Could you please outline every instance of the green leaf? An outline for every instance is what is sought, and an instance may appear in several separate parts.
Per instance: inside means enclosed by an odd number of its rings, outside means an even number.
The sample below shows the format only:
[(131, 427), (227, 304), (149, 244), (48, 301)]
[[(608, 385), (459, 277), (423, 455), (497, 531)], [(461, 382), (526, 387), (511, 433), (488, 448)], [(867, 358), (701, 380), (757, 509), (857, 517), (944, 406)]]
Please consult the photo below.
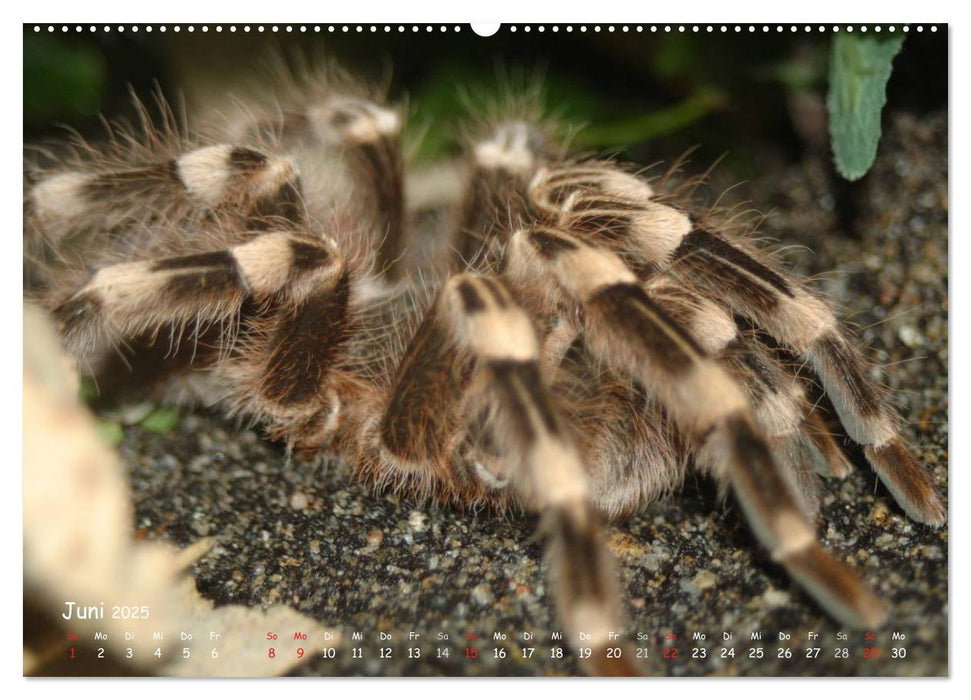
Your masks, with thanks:
[(173, 429), (178, 423), (180, 419), (180, 415), (177, 409), (170, 407), (162, 407), (154, 410), (145, 417), (139, 424), (142, 428), (150, 432), (157, 433), (165, 433)]
[(841, 33), (834, 38), (831, 49), (829, 94), (827, 100), (831, 141), (836, 167), (840, 174), (849, 180), (859, 179), (868, 171), (874, 161), (881, 130), (881, 112), (886, 100), (886, 85), (891, 73), (891, 65), (903, 42), (904, 36), (886, 37), (859, 34)]

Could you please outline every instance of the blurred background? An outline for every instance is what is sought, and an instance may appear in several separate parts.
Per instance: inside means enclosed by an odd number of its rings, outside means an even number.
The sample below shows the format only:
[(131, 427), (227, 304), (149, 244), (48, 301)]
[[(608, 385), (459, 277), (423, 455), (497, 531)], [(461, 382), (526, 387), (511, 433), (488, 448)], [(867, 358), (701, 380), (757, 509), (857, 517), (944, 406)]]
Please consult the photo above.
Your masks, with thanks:
[[(732, 173), (750, 179), (762, 168), (829, 152), (825, 107), (831, 32), (782, 32), (687, 34), (601, 28), (600, 32), (533, 27), (502, 27), (494, 37), (480, 38), (468, 27), (398, 32), (398, 27), (342, 31), (277, 32), (210, 31), (152, 32), (101, 32), (35, 33), (32, 25), (24, 25), (24, 136), (27, 143), (57, 134), (63, 124), (95, 138), (100, 132), (99, 113), (115, 117), (132, 113), (129, 90), (148, 98), (156, 82), (170, 100), (184, 99), (191, 115), (224, 103), (226, 91), (239, 92), (265, 72), (268, 56), (294, 54), (335, 59), (352, 73), (389, 87), (391, 101), (408, 101), (411, 129), (422, 131), (413, 156), (418, 159), (440, 157), (459, 148), (458, 126), (467, 116), (460, 94), (481, 98), (496, 94), (501, 84), (524, 85), (536, 80), (543, 82), (547, 107), (570, 125), (582, 126), (573, 143), (584, 150), (621, 153), (625, 159), (645, 163), (671, 158), (696, 145), (695, 162), (705, 167), (723, 154)], [(893, 65), (886, 111), (904, 111), (919, 115), (946, 109), (948, 80), (947, 31), (911, 31)]]

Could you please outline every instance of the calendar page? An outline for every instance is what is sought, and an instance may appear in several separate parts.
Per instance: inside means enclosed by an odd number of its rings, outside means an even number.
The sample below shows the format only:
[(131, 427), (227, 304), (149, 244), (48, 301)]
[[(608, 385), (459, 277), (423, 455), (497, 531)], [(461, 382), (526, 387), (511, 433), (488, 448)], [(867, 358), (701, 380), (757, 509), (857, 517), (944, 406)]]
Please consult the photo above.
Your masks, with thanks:
[(948, 26), (943, 24), (323, 24), (24, 24), (23, 675), (48, 677), (437, 676), (948, 676)]

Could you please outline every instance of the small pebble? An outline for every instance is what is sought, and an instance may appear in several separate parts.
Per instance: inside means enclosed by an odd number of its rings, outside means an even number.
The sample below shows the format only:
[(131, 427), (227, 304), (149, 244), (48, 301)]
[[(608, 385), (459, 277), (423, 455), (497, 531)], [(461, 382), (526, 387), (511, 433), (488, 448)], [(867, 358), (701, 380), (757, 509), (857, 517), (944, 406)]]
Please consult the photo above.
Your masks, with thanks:
[(423, 512), (415, 510), (410, 513), (408, 521), (410, 528), (417, 532), (422, 532), (427, 528), (428, 520), (427, 516)]
[(922, 338), (918, 330), (912, 326), (908, 325), (899, 328), (898, 335), (901, 341), (909, 347), (916, 347), (922, 345)]
[(291, 508), (297, 511), (302, 511), (308, 507), (309, 503), (308, 497), (302, 491), (297, 491), (290, 497), (290, 504)]
[(772, 588), (770, 588), (763, 594), (762, 598), (766, 606), (771, 608), (784, 606), (790, 603), (791, 597), (788, 592)]
[(889, 510), (885, 504), (879, 501), (871, 510), (870, 514), (870, 518), (877, 523), (884, 523), (889, 515)]
[(481, 584), (473, 588), (472, 595), (476, 602), (483, 606), (491, 604), (493, 602), (494, 598), (491, 588), (488, 584)]
[(693, 582), (698, 589), (703, 590), (713, 587), (717, 582), (717, 576), (713, 573), (709, 571), (701, 571), (694, 577)]

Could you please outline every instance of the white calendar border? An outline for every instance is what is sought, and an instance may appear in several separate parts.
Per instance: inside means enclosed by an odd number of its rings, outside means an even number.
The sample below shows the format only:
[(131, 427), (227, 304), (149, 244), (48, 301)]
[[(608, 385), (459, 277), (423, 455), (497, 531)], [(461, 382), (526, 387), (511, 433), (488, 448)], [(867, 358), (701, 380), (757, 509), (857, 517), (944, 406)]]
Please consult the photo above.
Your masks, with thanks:
[[(22, 64), (22, 22), (123, 22), (130, 23), (242, 21), (253, 23), (324, 19), (330, 22), (458, 23), (503, 21), (522, 23), (704, 23), (785, 23), (946, 22), (956, 16), (949, 2), (930, 0), (918, 3), (886, 2), (863, 9), (842, 0), (816, 0), (811, 3), (747, 2), (641, 3), (636, 6), (622, 0), (599, 0), (586, 6), (573, 2), (568, 9), (547, 1), (527, 4), (519, 0), (485, 0), (475, 7), (453, 2), (406, 2), (383, 0), (325, 7), (292, 0), (278, 0), (261, 7), (223, 0), (204, 4), (191, 0), (170, 0), (163, 4), (142, 3), (57, 1), (23, 4), (4, 10), (3, 64), (9, 72), (7, 106), (0, 111), (5, 133), (23, 133), (22, 112), (15, 109), (14, 95), (22, 94)], [(967, 174), (971, 159), (970, 141), (960, 127), (968, 123), (971, 63), (971, 25), (959, 22), (950, 28), (952, 59), (949, 119), (958, 128), (950, 130), (950, 231), (949, 243), (951, 296), (949, 303), (950, 358), (971, 358), (970, 330), (971, 282), (964, 269), (971, 261), (967, 239), (971, 234), (962, 205), (971, 200)], [(3, 682), (15, 684), (14, 692), (38, 699), (90, 691), (104, 697), (162, 698), (177, 692), (227, 692), (222, 683), (232, 684), (230, 692), (341, 693), (360, 680), (326, 679), (326, 689), (296, 681), (262, 681), (254, 687), (239, 681), (177, 681), (85, 680), (77, 688), (72, 680), (22, 680), (22, 580), (4, 580), (2, 600), (19, 613), (2, 636)], [(951, 620), (950, 651), (952, 682), (879, 680), (753, 679), (732, 680), (697, 679), (708, 686), (691, 688), (729, 698), (784, 692), (788, 698), (816, 698), (817, 694), (870, 692), (860, 684), (878, 683), (875, 691), (888, 698), (925, 692), (947, 697), (959, 686), (955, 679), (967, 679), (968, 638), (953, 631), (971, 630), (966, 595), (950, 599)], [(3, 410), (2, 435), (12, 457), (2, 470), (3, 493), (8, 494), (3, 523), (5, 563), (22, 561), (22, 444), (20, 412), (22, 388), (22, 326), (18, 325), (17, 343), (0, 347), (0, 374), (9, 410)], [(968, 493), (963, 464), (969, 454), (966, 424), (969, 371), (956, 362), (950, 365), (951, 445), (949, 463), (950, 503), (964, 503)], [(526, 694), (538, 690), (531, 680), (502, 680), (502, 686), (459, 679), (436, 681), (379, 679), (368, 689), (395, 694), (393, 700), (439, 692), (476, 698), (512, 690)], [(9, 230), (3, 247), (0, 306), (6, 319), (21, 320), (22, 240)], [(2, 143), (5, 211), (22, 211), (20, 201), (22, 152), (12, 140)], [(689, 680), (654, 679), (625, 681), (615, 689), (626, 694), (684, 692), (684, 688), (667, 686)], [(603, 690), (609, 681), (579, 681), (559, 680), (555, 692), (569, 698)], [(967, 558), (949, 556), (951, 590), (962, 590), (969, 581)], [(956, 539), (966, 551), (968, 521), (957, 507), (950, 510), (949, 541)], [(963, 86), (952, 77), (963, 76)]]

